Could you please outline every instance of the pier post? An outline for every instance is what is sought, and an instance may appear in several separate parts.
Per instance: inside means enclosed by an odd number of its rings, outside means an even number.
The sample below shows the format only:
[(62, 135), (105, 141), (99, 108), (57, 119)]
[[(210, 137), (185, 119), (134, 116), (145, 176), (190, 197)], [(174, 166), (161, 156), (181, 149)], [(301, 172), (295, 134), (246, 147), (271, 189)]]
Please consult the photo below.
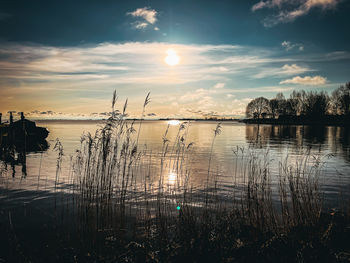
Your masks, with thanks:
[[(2, 137), (3, 133), (2, 135), (3, 131), (0, 127), (0, 148), (2, 145), (2, 138), (3, 136)], [(0, 124), (1, 126), (2, 117), (2, 113), (0, 113)]]

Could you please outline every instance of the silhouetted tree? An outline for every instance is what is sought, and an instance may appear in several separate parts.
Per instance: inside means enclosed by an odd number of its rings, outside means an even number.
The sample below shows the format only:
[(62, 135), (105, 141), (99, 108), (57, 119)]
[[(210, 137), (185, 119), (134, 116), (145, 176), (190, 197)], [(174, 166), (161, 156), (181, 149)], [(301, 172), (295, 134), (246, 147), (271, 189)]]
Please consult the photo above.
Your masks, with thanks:
[(348, 82), (344, 85), (342, 85), (332, 93), (332, 110), (333, 114), (347, 115), (348, 117), (350, 114), (350, 82)]
[(304, 115), (305, 113), (306, 100), (307, 96), (306, 92), (303, 90), (299, 91), (293, 91), (290, 96), (290, 98), (292, 101), (293, 112), (295, 112), (295, 115)]
[(255, 99), (250, 102), (249, 103), (246, 108), (246, 116), (249, 117), (257, 118), (261, 118), (270, 112), (269, 100), (263, 97), (260, 97)]
[(286, 100), (286, 107), (285, 105), (287, 114), (288, 115), (296, 116), (297, 115), (298, 105), (298, 100), (295, 98), (290, 98)]
[(343, 113), (342, 109), (341, 111), (342, 105), (342, 93), (339, 88), (332, 92), (331, 99), (331, 108), (332, 114), (337, 115), (342, 115)]
[(279, 92), (278, 94), (277, 92), (276, 99), (280, 101), (281, 100), (285, 100), (285, 97), (282, 92)]
[(277, 93), (276, 98), (276, 99), (278, 102), (278, 107), (277, 112), (280, 117), (282, 114), (282, 116), (287, 114), (286, 111), (286, 100), (284, 94), (280, 92), (281, 93)]
[(318, 92), (312, 92), (312, 91), (307, 93), (306, 99), (305, 110), (305, 114), (308, 116), (316, 117), (320, 118), (328, 113), (329, 105), (330, 100), (328, 94), (324, 92), (316, 93)]
[[(246, 112), (246, 117), (263, 118), (270, 115), (273, 119), (282, 117), (286, 120), (290, 119), (303, 120), (303, 116), (311, 120), (321, 120), (324, 116), (332, 114), (335, 115), (340, 115), (350, 117), (350, 82), (345, 83), (347, 84), (341, 86), (333, 92), (331, 97), (325, 92), (318, 92), (314, 91), (306, 92), (303, 90), (297, 91), (293, 91), (287, 100), (283, 94), (284, 93), (277, 93), (276, 97), (269, 100), (263, 97), (260, 97), (253, 100), (247, 105)], [(342, 118), (332, 118), (337, 121), (342, 121)], [(289, 118), (295, 116), (293, 117), (300, 116), (300, 118)]]
[(279, 105), (279, 101), (275, 98), (273, 99), (272, 99), (269, 101), (270, 111), (273, 119), (275, 119), (277, 114), (278, 114)]

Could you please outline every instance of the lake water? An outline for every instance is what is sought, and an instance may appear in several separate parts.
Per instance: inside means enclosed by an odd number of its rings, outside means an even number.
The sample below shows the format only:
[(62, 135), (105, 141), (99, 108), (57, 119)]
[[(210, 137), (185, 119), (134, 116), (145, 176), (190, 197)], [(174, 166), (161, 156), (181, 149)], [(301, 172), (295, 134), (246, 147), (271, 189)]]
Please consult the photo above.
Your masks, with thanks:
[[(349, 195), (350, 177), (350, 129), (345, 127), (327, 127), (255, 125), (248, 125), (236, 122), (222, 122), (221, 134), (216, 137), (212, 148), (214, 133), (217, 123), (213, 122), (198, 121), (190, 123), (186, 143), (193, 142), (192, 152), (190, 156), (191, 178), (191, 184), (195, 187), (203, 186), (208, 174), (209, 159), (211, 159), (211, 171), (215, 174), (218, 187), (223, 193), (229, 189), (235, 179), (239, 181), (242, 175), (237, 168), (242, 160), (239, 155), (251, 153), (258, 157), (268, 154), (272, 174), (277, 176), (280, 162), (284, 161), (288, 156), (288, 164), (292, 166), (310, 150), (311, 159), (319, 157), (325, 162), (319, 179), (326, 198), (336, 201), (340, 194)], [(71, 183), (72, 166), (70, 161), (75, 155), (80, 146), (81, 134), (92, 133), (104, 123), (100, 121), (41, 121), (36, 124), (49, 129), (50, 133), (47, 139), (49, 146), (47, 150), (27, 153), (26, 162), (26, 172), (23, 171), (23, 163), (8, 163), (0, 178), (1, 189), (33, 190), (46, 191), (54, 191), (56, 176), (57, 152), (53, 149), (58, 137), (64, 148), (62, 167), (59, 177), (59, 186), (64, 188)], [(163, 136), (169, 124), (167, 121), (144, 121), (141, 128), (139, 144), (144, 153), (153, 156), (159, 156), (163, 143)], [(169, 131), (167, 135), (170, 150), (178, 132), (179, 125), (169, 125)], [(169, 171), (164, 180), (164, 184), (173, 184), (177, 177)], [(158, 160), (154, 158), (151, 165), (159, 166)], [(158, 179), (155, 171), (155, 181)], [(134, 127), (138, 128), (137, 122)]]

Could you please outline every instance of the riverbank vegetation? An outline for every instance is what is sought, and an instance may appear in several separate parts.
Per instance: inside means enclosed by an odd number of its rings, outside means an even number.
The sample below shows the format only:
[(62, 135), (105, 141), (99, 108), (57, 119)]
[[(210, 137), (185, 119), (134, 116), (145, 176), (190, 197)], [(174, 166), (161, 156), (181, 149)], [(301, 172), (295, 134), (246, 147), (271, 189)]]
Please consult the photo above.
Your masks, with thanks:
[(285, 97), (282, 93), (278, 93), (275, 98), (269, 99), (262, 97), (256, 98), (249, 103), (246, 108), (246, 117), (249, 118), (246, 122), (277, 123), (293, 123), (297, 124), (301, 123), (324, 123), (346, 125), (350, 118), (350, 82), (348, 82), (344, 85), (342, 85), (330, 95), (326, 92), (319, 92), (311, 91), (307, 92), (303, 90), (299, 91), (293, 91), (287, 99)]

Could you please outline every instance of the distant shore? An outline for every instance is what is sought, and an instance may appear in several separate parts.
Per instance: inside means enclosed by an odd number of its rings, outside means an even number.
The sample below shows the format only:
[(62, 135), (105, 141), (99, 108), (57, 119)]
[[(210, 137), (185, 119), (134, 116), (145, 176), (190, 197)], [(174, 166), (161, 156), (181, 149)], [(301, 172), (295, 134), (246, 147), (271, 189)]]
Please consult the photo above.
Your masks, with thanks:
[(240, 120), (238, 121), (246, 124), (259, 124), (282, 125), (315, 125), (338, 126), (350, 126), (350, 118), (346, 116), (334, 116), (326, 115), (321, 118), (317, 118), (298, 116), (285, 117), (276, 119), (271, 118), (261, 119), (257, 118), (247, 119), (245, 119)]
[[(271, 119), (273, 118), (257, 119), (220, 119), (194, 119), (186, 118), (181, 119), (170, 118), (150, 119), (142, 120), (147, 122), (150, 121), (169, 121), (173, 120), (184, 121), (207, 122), (236, 122), (248, 124), (255, 124), (278, 125), (305, 125), (336, 126), (350, 126), (350, 118), (342, 116), (325, 116), (321, 119), (315, 118), (305, 118), (301, 117), (285, 118)], [(87, 122), (102, 122), (107, 119), (42, 119), (38, 120), (34, 120), (38, 122), (70, 122), (74, 123)], [(125, 119), (128, 121), (140, 121), (140, 119)]]
[[(200, 121), (207, 122), (205, 121), (214, 122), (239, 122), (243, 120), (244, 119), (202, 119), (184, 118), (161, 118), (157, 119), (142, 119), (143, 122), (144, 121), (169, 121), (173, 120), (184, 121)], [(34, 119), (32, 120), (38, 122), (57, 121), (67, 121), (71, 122), (92, 121), (105, 121), (108, 119)], [(130, 121), (141, 121), (141, 119), (137, 118), (137, 119), (128, 118), (125, 120)]]

